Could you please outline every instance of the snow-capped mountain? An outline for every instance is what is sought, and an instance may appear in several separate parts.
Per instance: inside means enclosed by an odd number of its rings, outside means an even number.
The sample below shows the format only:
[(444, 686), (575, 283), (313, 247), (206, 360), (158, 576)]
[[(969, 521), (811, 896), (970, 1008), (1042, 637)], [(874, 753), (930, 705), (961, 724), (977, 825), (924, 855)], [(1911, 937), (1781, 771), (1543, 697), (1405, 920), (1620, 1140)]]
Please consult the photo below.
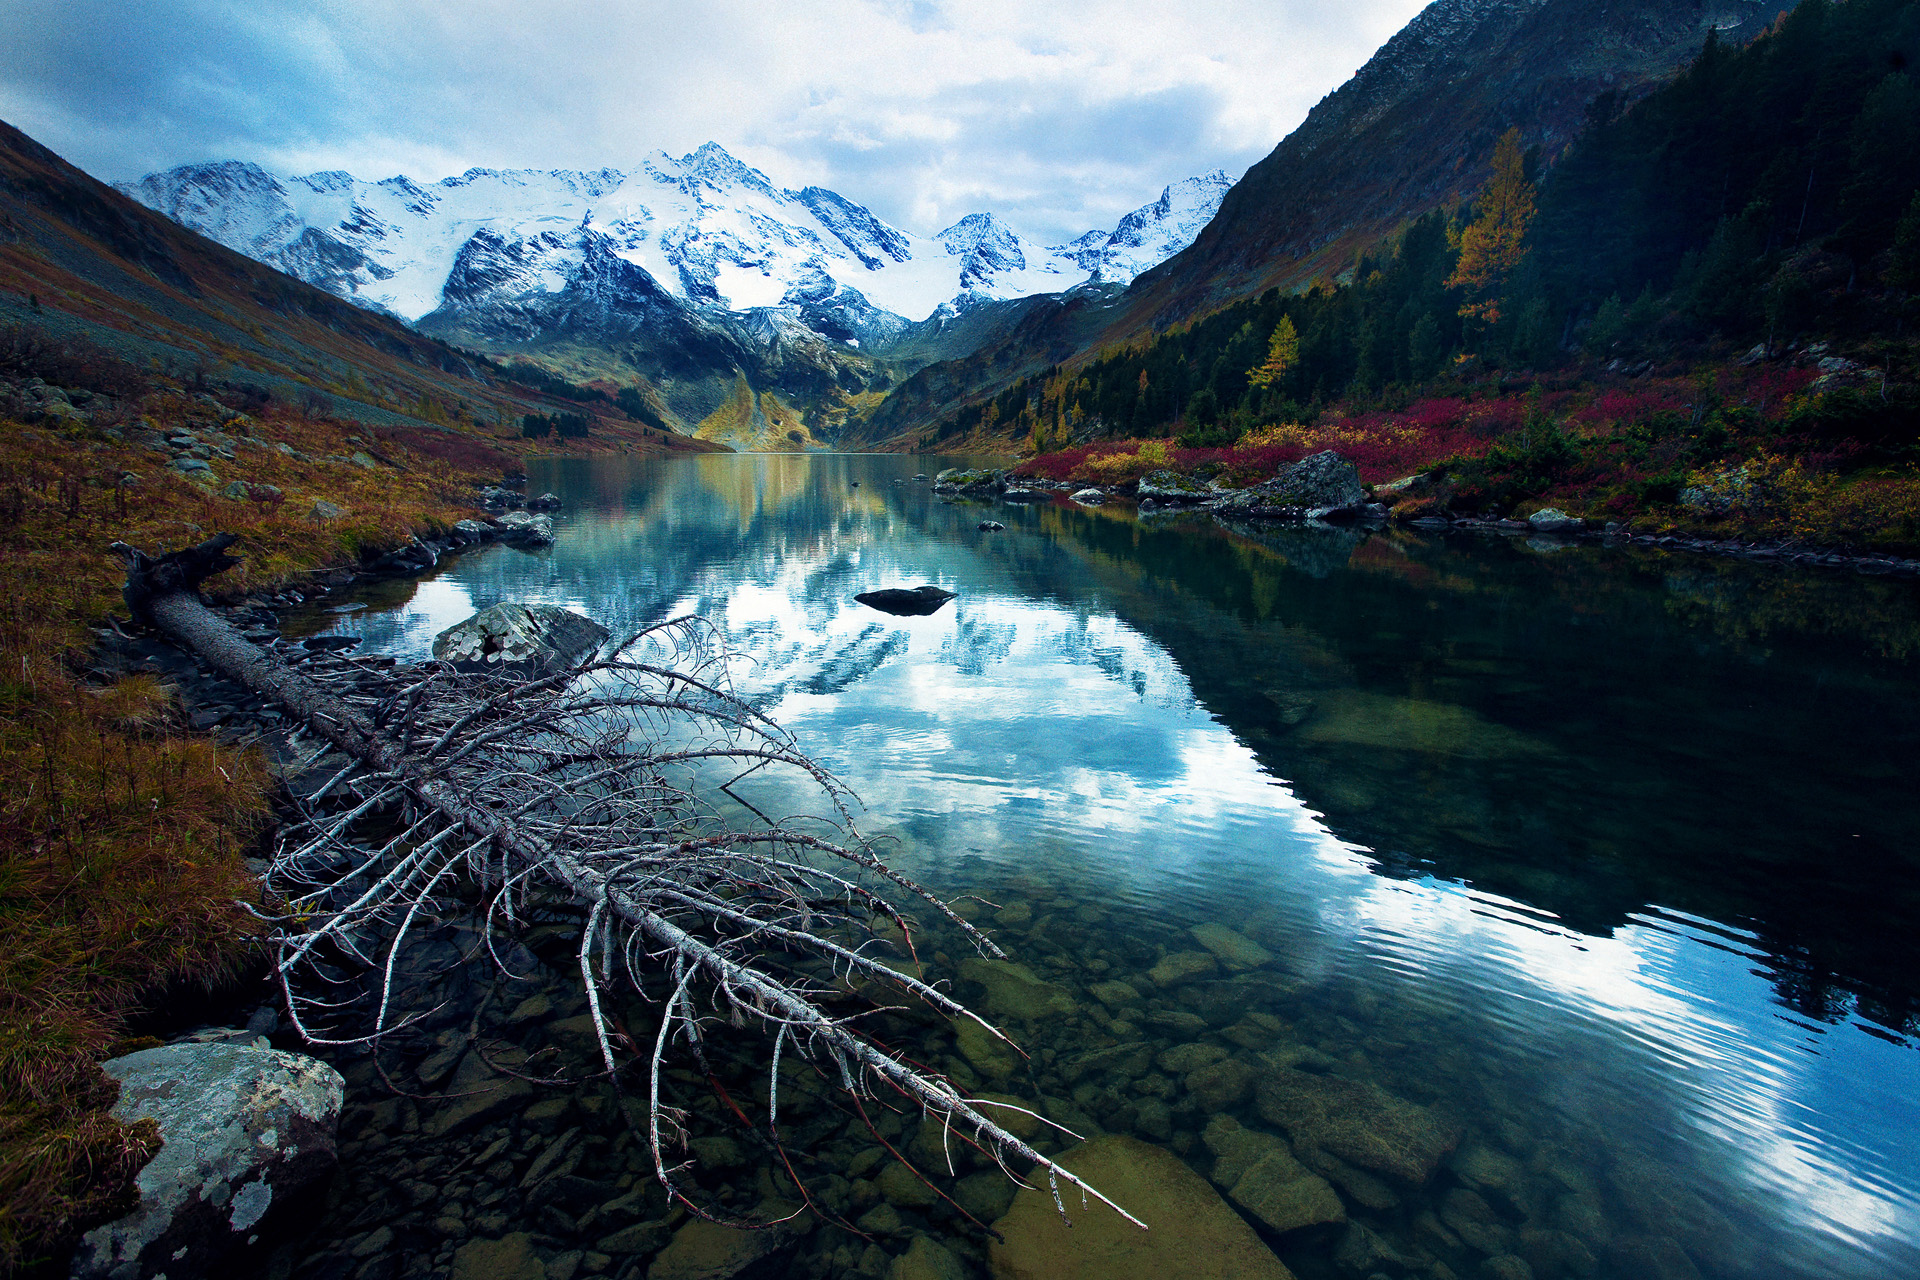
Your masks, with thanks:
[(1178, 183), (1108, 232), (1092, 232), (1067, 245), (1043, 247), (988, 213), (974, 214), (928, 238), (891, 227), (861, 205), (823, 188), (783, 189), (712, 142), (679, 159), (658, 152), (633, 170), (555, 171), (477, 169), (424, 186), (403, 176), (370, 183), (339, 171), (284, 177), (240, 161), (177, 167), (120, 187), (135, 199), (238, 251), (370, 308), (413, 322), (450, 313), (531, 339), (560, 297), (592, 281), (602, 291), (618, 281), (710, 314), (778, 308), (822, 337), (853, 345), (882, 345), (938, 311), (1065, 290), (1090, 281), (1119, 285), (1188, 244), (1215, 210), (1230, 181), (1220, 171)]

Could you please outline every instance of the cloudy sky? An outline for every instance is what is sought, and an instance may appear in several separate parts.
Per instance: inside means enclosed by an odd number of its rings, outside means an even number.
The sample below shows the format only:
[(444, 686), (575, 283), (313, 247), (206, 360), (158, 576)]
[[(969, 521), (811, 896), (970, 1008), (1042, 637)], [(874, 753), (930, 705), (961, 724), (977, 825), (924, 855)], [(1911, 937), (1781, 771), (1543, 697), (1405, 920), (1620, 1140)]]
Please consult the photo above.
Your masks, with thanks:
[(98, 176), (117, 181), (181, 163), (240, 157), (291, 174), (338, 168), (372, 180), (402, 173), (424, 182), (478, 167), (627, 167), (658, 148), (680, 156), (711, 138), (786, 186), (827, 185), (913, 232), (933, 232), (972, 210), (991, 209), (1036, 239), (1062, 241), (1156, 197), (1166, 182), (1219, 166), (1237, 178), (1421, 8), (1425, 0), (1077, 0), (941, 3), (936, 0), (599, 0), (10, 0), (0, 7), (0, 116)]

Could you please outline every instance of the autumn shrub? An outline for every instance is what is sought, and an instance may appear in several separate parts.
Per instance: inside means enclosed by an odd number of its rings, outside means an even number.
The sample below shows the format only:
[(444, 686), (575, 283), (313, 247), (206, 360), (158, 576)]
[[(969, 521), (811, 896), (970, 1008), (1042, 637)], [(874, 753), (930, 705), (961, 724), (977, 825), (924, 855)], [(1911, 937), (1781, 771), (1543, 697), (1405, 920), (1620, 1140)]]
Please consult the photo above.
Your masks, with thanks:
[[(108, 1115), (114, 1091), (95, 1064), (114, 1050), (129, 1016), (157, 989), (217, 981), (243, 962), (255, 933), (252, 918), (234, 904), (257, 893), (241, 858), (264, 816), (270, 780), (260, 757), (184, 731), (171, 690), (145, 675), (100, 686), (79, 681), (96, 624), (120, 607), (121, 566), (106, 550), (117, 538), (153, 551), (184, 546), (222, 529), (237, 534), (243, 563), (212, 585), (220, 592), (269, 591), (460, 517), (457, 500), (478, 475), (396, 443), (386, 450), (399, 466), (374, 470), (323, 459), (343, 453), (359, 424), (304, 419), (275, 405), (254, 429), (311, 460), (248, 444), (220, 467), (255, 493), (277, 488), (285, 501), (230, 500), (171, 472), (161, 454), (98, 437), (77, 442), (14, 423), (0, 423), (0, 922), (8, 944), (0, 950), (0, 1272), (51, 1260), (81, 1232), (127, 1208), (131, 1178), (158, 1145), (151, 1126), (122, 1126)], [(143, 398), (142, 409), (164, 425), (205, 411), (188, 397), (161, 391)], [(314, 500), (323, 497), (349, 512), (337, 523), (307, 518)]]

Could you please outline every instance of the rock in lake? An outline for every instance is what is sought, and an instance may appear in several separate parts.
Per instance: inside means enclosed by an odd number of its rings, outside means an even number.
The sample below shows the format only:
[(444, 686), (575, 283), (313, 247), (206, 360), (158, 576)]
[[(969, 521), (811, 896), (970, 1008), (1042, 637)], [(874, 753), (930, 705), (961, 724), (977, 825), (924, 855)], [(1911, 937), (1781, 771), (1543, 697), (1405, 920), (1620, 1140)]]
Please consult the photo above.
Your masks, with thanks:
[(1158, 470), (1146, 474), (1139, 480), (1136, 492), (1139, 497), (1152, 499), (1160, 503), (1194, 503), (1206, 500), (1214, 496), (1211, 487), (1206, 483), (1171, 470)]
[(977, 526), (979, 531), (1004, 531), (1006, 526), (998, 521), (988, 520), (982, 520)]
[(926, 616), (938, 611), (947, 601), (956, 598), (955, 594), (931, 585), (924, 585), (914, 589), (888, 588), (855, 595), (855, 601), (881, 611), (900, 616)]
[(136, 1178), (140, 1204), (130, 1215), (87, 1233), (74, 1256), (69, 1274), (77, 1280), (102, 1277), (218, 1274), (218, 1264), (229, 1252), (250, 1242), (262, 1218), (277, 1201), (329, 1172), (336, 1160), (335, 1134), (344, 1088), (341, 1076), (327, 1065), (305, 1056), (241, 1045), (183, 1043), (146, 1050), (106, 1062), (102, 1068), (122, 1086), (112, 1115), (121, 1121), (156, 1120), (164, 1146)]
[(776, 1226), (755, 1230), (734, 1228), (700, 1219), (691, 1219), (679, 1228), (667, 1246), (654, 1258), (646, 1273), (648, 1280), (727, 1280), (791, 1244), (806, 1227), (806, 1218), (792, 1219), (793, 1206), (768, 1201), (754, 1210), (754, 1216), (768, 1222), (791, 1219)]
[(1584, 520), (1571, 516), (1556, 508), (1543, 508), (1532, 514), (1526, 523), (1533, 531), (1543, 533), (1561, 533), (1578, 531), (1584, 527)]
[(1170, 1152), (1129, 1137), (1109, 1135), (1081, 1144), (1060, 1158), (1063, 1165), (1149, 1225), (1145, 1232), (1090, 1198), (1084, 1205), (1073, 1187), (1062, 1182), (1061, 1192), (1074, 1226), (1062, 1222), (1042, 1175), (1031, 1189), (1019, 1191), (1009, 1212), (994, 1225), (1002, 1238), (989, 1244), (989, 1259), (995, 1280), (1293, 1280), (1290, 1272), (1210, 1186)]
[(1285, 468), (1268, 481), (1229, 495), (1213, 504), (1215, 510), (1225, 514), (1272, 518), (1315, 519), (1364, 506), (1367, 497), (1355, 465), (1329, 449)]
[(1090, 506), (1096, 506), (1104, 504), (1107, 496), (1103, 490), (1089, 486), (1070, 494), (1070, 500), (1081, 505)]
[(1460, 1128), (1439, 1119), (1427, 1108), (1389, 1094), (1375, 1085), (1289, 1068), (1276, 1069), (1257, 1083), (1257, 1107), (1262, 1117), (1286, 1131), (1296, 1147), (1320, 1148), (1353, 1165), (1415, 1185), (1423, 1185), (1460, 1140)]
[(554, 527), (550, 516), (519, 511), (514, 511), (499, 517), (497, 522), (504, 532), (504, 536), (517, 543), (529, 546), (549, 546), (555, 541)]
[(547, 492), (527, 501), (526, 509), (530, 511), (547, 511), (558, 510), (562, 504), (560, 498), (555, 493)]
[(939, 472), (935, 478), (934, 488), (938, 493), (974, 496), (989, 496), (997, 493), (1005, 487), (1006, 479), (1005, 472), (999, 470), (951, 468)]
[(552, 606), (502, 603), (485, 610), (437, 635), (431, 651), (436, 660), (451, 662), (459, 669), (492, 672), (543, 672), (555, 670), (594, 650), (611, 636), (607, 630), (582, 615)]

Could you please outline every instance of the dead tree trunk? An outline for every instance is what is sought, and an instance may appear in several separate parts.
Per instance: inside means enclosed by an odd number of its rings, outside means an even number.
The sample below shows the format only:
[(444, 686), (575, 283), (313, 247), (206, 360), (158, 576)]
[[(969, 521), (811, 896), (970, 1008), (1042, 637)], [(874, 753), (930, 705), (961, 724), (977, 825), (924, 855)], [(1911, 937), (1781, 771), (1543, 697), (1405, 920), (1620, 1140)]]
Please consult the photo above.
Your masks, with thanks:
[[(698, 1053), (696, 989), (774, 1035), (769, 1130), (777, 1134), (778, 1060), (784, 1043), (857, 1097), (882, 1084), (973, 1139), (1003, 1164), (1013, 1157), (1044, 1169), (1062, 1215), (1061, 1179), (1145, 1226), (992, 1119), (947, 1078), (908, 1065), (820, 1006), (815, 982), (774, 962), (782, 954), (824, 962), (842, 982), (890, 986), (951, 1019), (971, 1019), (1005, 1042), (1003, 1034), (937, 989), (868, 955), (874, 914), (908, 925), (882, 887), (913, 896), (940, 911), (990, 956), (1001, 952), (930, 893), (885, 866), (856, 832), (844, 789), (776, 726), (731, 693), (709, 629), (697, 619), (678, 619), (608, 647), (559, 674), (524, 682), (460, 674), (440, 665), (410, 669), (379, 697), (328, 688), (246, 640), (199, 599), (198, 584), (233, 564), (227, 534), (157, 560), (115, 543), (130, 569), (124, 595), (136, 615), (356, 760), (374, 794), (277, 855), (267, 877), (290, 906), (278, 930), (279, 972), (295, 1024), (316, 1043), (376, 1042), (394, 1029), (389, 1012), (396, 955), (425, 908), (463, 881), (483, 888), (506, 919), (534, 885), (575, 899), (588, 913), (577, 956), (606, 1071), (616, 1081), (625, 1066), (600, 1000), (620, 968), (611, 959), (643, 954), (671, 987), (648, 1063), (648, 1130), (657, 1177), (669, 1193), (700, 1213), (675, 1183), (662, 1147), (676, 1122), (660, 1095), (661, 1068), (676, 1038)], [(673, 770), (716, 764), (800, 770), (832, 807), (841, 839), (829, 840), (785, 824), (738, 830)], [(371, 935), (385, 953), (378, 1009), (360, 1036), (325, 1040), (302, 1015), (321, 1003), (301, 996), (299, 978), (320, 944)], [(349, 828), (373, 806), (398, 799), (405, 807), (404, 832), (371, 854), (348, 844)], [(346, 874), (330, 869), (352, 848), (357, 864)]]

